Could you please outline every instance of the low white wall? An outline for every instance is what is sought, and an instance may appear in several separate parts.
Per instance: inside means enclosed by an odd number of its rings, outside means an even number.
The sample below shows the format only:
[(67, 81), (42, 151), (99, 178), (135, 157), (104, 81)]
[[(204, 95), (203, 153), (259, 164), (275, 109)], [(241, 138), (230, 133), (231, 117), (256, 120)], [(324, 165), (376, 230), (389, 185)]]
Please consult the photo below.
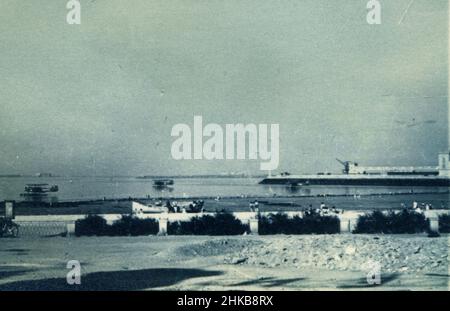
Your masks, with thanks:
[[(24, 225), (42, 222), (43, 223), (49, 223), (62, 222), (68, 225), (68, 231), (73, 231), (75, 221), (84, 218), (84, 215), (34, 215), (32, 216), (16, 216), (14, 221), (20, 224)], [(165, 222), (188, 221), (194, 217), (206, 215), (216, 215), (217, 213), (204, 212), (206, 213), (153, 213), (136, 215), (137, 217), (145, 219), (150, 218)], [(358, 217), (370, 211), (363, 211), (346, 211), (342, 214), (335, 215), (340, 219), (340, 228), (342, 233), (347, 232), (352, 232), (355, 228)], [(431, 229), (437, 231), (439, 227), (438, 219), (440, 215), (450, 215), (450, 210), (433, 210), (424, 212), (425, 217), (430, 220)], [(250, 223), (250, 219), (255, 219), (257, 213), (251, 212), (234, 212), (233, 215), (244, 223)], [(108, 224), (112, 224), (116, 220), (120, 219), (122, 215), (120, 214), (101, 214), (98, 216), (101, 216), (107, 220)], [(303, 212), (297, 211), (290, 211), (288, 212), (282, 212), (290, 217), (297, 216), (303, 217)], [(275, 212), (260, 212), (260, 215), (266, 215), (277, 213)], [(252, 222), (253, 230), (255, 232), (255, 223)]]

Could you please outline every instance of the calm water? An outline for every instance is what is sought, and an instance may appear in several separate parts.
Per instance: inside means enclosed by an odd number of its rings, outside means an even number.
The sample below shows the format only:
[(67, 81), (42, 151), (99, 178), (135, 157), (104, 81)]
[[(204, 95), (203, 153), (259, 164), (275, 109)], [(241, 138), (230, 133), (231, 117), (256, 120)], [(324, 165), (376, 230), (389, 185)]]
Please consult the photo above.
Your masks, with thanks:
[(113, 198), (142, 197), (150, 196), (155, 197), (203, 197), (253, 195), (251, 196), (296, 195), (306, 195), (359, 194), (408, 192), (412, 190), (416, 192), (444, 192), (449, 188), (435, 187), (360, 187), (338, 186), (306, 186), (294, 189), (276, 185), (258, 185), (260, 179), (248, 178), (174, 178), (175, 183), (172, 189), (154, 189), (152, 179), (139, 179), (131, 177), (58, 177), (47, 178), (29, 177), (22, 177), (12, 178), (0, 177), (0, 200), (25, 200), (20, 195), (27, 183), (42, 183), (55, 184), (59, 186), (59, 190), (51, 199), (59, 201), (88, 200), (92, 199)]

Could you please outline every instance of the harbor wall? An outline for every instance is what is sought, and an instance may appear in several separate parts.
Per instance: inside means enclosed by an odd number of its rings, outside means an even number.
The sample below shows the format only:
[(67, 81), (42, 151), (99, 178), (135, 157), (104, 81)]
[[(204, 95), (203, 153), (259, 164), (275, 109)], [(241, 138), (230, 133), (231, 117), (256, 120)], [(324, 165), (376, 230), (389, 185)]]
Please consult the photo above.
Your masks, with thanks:
[(357, 186), (407, 186), (444, 187), (450, 186), (450, 178), (435, 177), (437, 178), (423, 177), (421, 178), (417, 177), (411, 178), (387, 176), (382, 177), (366, 175), (368, 176), (352, 176), (348, 175), (336, 176), (338, 175), (323, 176), (317, 175), (319, 176), (303, 177), (286, 177), (282, 178), (278, 177), (271, 177), (263, 179), (259, 184), (288, 185), (334, 185)]

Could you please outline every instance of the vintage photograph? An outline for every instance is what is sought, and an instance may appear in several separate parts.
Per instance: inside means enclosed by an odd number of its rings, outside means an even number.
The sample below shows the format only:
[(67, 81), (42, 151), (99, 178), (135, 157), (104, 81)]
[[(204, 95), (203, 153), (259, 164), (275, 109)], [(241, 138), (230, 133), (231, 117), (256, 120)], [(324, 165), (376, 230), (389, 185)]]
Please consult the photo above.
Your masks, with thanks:
[[(449, 257), (450, 209), (449, 82), (449, 0), (48, 0), (44, 1), (0, 0), (0, 291), (178, 291), (177, 306), (272, 305), (271, 291), (448, 291), (450, 283)], [(190, 297), (185, 291), (266, 292), (257, 296), (235, 296), (221, 300)]]

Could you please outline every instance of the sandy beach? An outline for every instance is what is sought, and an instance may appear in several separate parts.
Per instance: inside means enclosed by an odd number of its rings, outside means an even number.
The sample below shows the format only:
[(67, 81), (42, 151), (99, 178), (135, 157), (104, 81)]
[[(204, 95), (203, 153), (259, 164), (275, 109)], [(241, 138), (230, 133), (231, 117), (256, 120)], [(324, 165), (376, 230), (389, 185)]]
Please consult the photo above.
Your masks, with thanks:
[[(447, 234), (437, 238), (428, 238), (424, 235), (358, 235), (344, 234), (340, 235), (290, 236), (246, 236), (224, 237), (175, 236), (57, 238), (31, 239), (2, 239), (0, 246), (0, 290), (196, 290), (433, 290), (449, 290), (449, 238)], [(79, 260), (82, 268), (82, 285), (66, 285), (66, 265), (69, 260)], [(378, 262), (381, 267), (381, 285), (371, 286), (366, 281), (370, 262)]]

